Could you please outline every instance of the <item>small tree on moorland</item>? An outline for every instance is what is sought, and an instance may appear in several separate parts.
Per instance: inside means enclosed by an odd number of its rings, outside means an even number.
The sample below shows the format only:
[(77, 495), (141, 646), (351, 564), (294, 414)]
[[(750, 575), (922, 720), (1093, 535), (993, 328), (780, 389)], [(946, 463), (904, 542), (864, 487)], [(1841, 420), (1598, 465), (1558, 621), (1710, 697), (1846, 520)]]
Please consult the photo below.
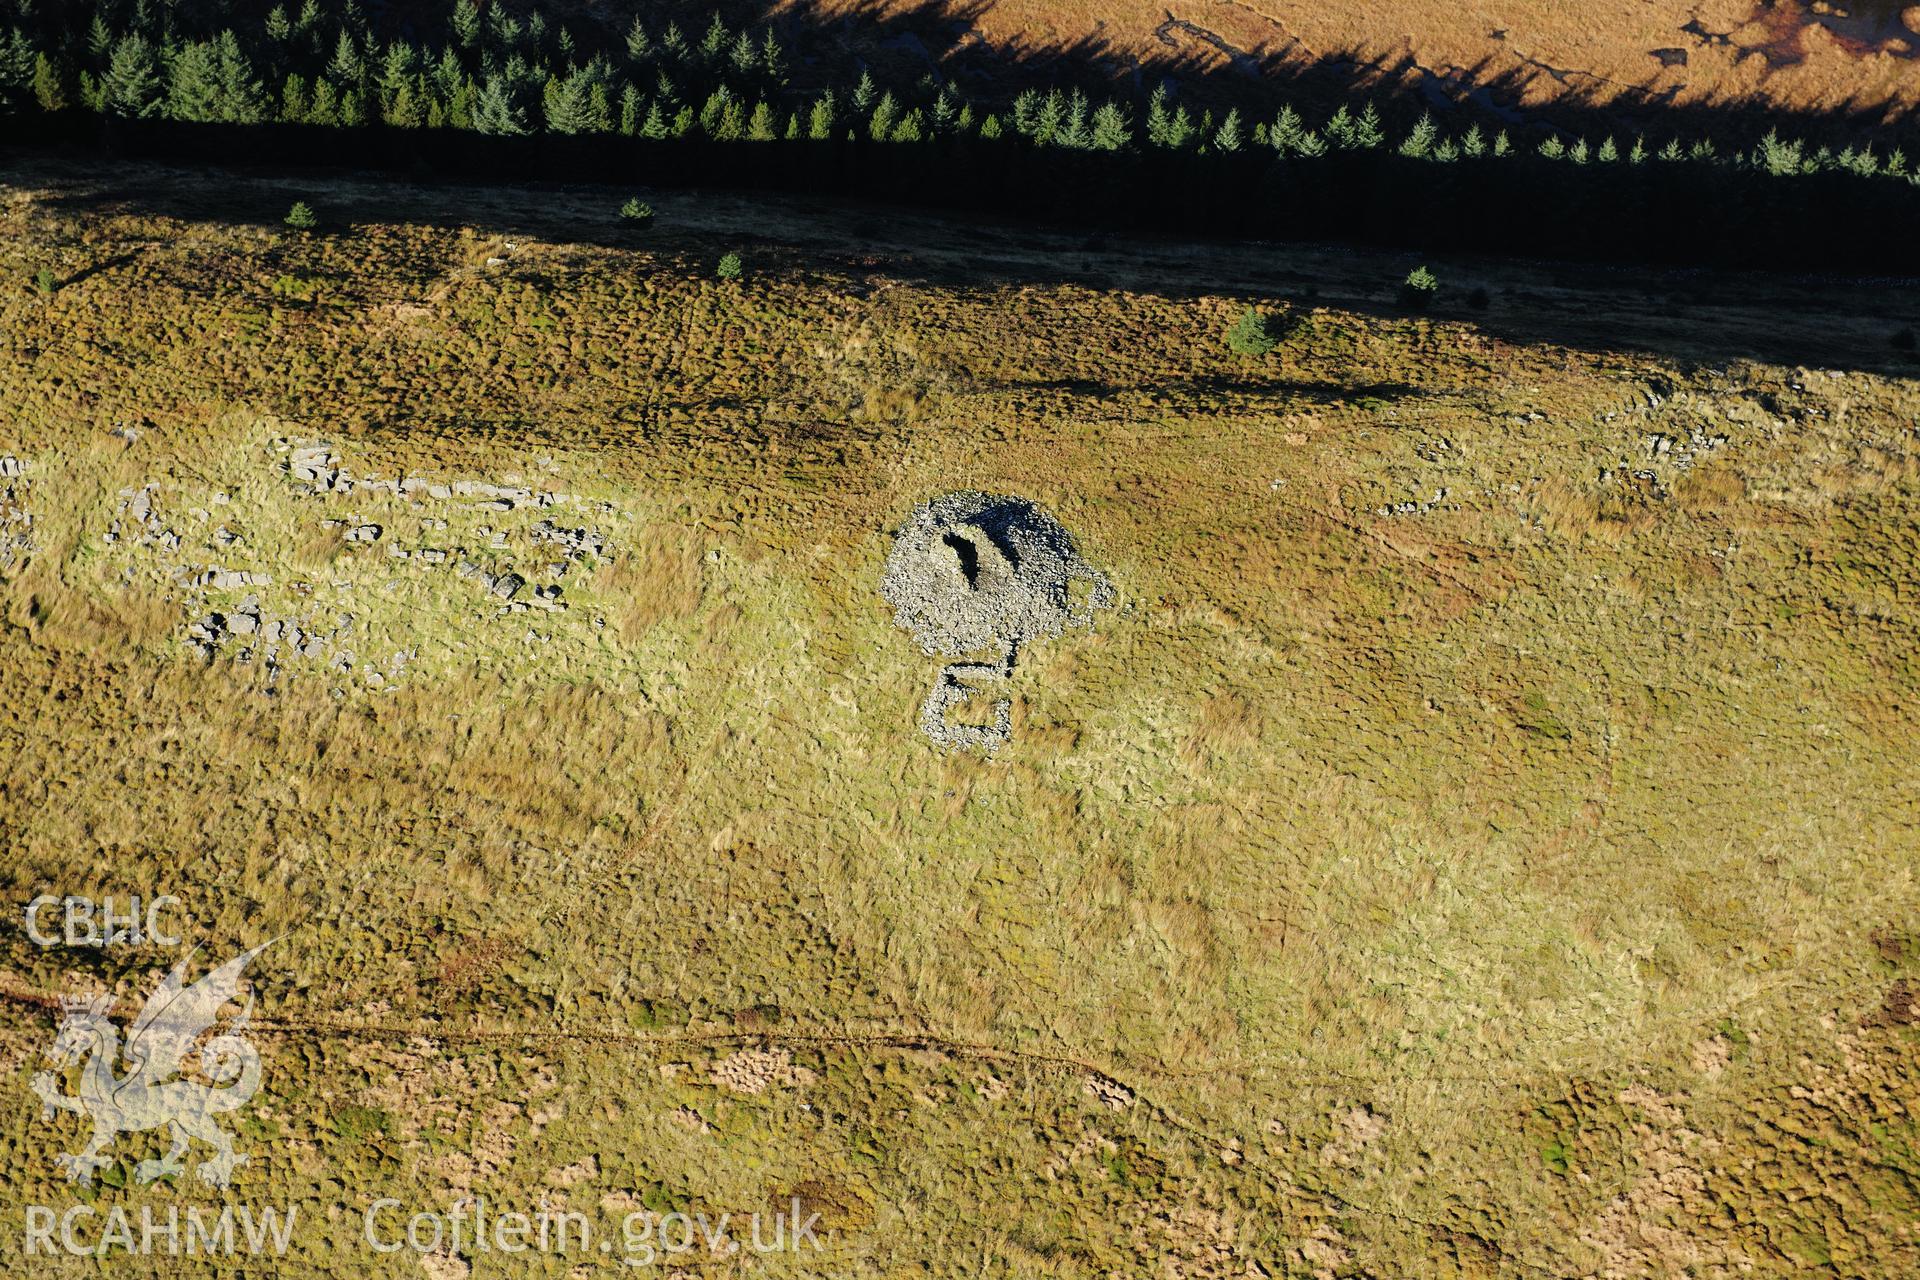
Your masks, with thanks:
[(283, 219), (285, 225), (296, 230), (307, 231), (318, 226), (318, 219), (314, 210), (305, 201), (295, 201)]
[(1401, 303), (1410, 309), (1424, 311), (1431, 303), (1440, 286), (1437, 276), (1424, 264), (1414, 268), (1403, 281), (1399, 294)]
[(635, 198), (629, 198), (622, 206), (619, 212), (620, 219), (627, 226), (642, 229), (651, 226), (655, 216), (654, 208), (648, 203)]
[(1256, 308), (1249, 306), (1242, 313), (1228, 332), (1226, 340), (1230, 350), (1243, 357), (1256, 358), (1267, 356), (1279, 345), (1280, 337), (1275, 331), (1276, 326)]
[(743, 263), (739, 254), (735, 252), (727, 252), (719, 261), (716, 267), (716, 275), (719, 279), (727, 281), (737, 281), (743, 276)]

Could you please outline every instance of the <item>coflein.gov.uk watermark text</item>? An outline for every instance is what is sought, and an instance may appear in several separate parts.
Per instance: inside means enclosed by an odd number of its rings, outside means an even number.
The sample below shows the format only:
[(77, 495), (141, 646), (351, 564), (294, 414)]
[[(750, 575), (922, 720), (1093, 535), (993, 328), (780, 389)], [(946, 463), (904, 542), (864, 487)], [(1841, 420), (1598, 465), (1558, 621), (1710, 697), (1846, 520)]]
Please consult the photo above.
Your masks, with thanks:
[[(482, 1198), (464, 1199), (446, 1208), (411, 1211), (400, 1199), (382, 1198), (363, 1206), (360, 1231), (351, 1246), (378, 1254), (541, 1255), (561, 1257), (599, 1255), (638, 1269), (678, 1259), (821, 1250), (818, 1213), (804, 1213), (798, 1200), (771, 1216), (634, 1211), (608, 1225), (579, 1211), (542, 1207), (531, 1211), (499, 1210)], [(299, 1215), (299, 1206), (112, 1205), (77, 1203), (59, 1207), (35, 1204), (24, 1208), (23, 1253), (28, 1257), (104, 1257), (118, 1254), (143, 1257), (282, 1257), (288, 1252)]]
[(605, 1228), (580, 1211), (541, 1208), (531, 1212), (495, 1209), (483, 1198), (471, 1198), (445, 1209), (408, 1212), (401, 1200), (377, 1199), (363, 1214), (364, 1242), (377, 1253), (452, 1251), (460, 1255), (534, 1253), (561, 1256), (600, 1254), (639, 1268), (659, 1261), (703, 1254), (712, 1258), (806, 1250), (818, 1252), (823, 1246), (815, 1233), (820, 1214), (803, 1214), (799, 1200), (769, 1217), (757, 1213), (735, 1216), (637, 1210), (622, 1217), (615, 1228)]

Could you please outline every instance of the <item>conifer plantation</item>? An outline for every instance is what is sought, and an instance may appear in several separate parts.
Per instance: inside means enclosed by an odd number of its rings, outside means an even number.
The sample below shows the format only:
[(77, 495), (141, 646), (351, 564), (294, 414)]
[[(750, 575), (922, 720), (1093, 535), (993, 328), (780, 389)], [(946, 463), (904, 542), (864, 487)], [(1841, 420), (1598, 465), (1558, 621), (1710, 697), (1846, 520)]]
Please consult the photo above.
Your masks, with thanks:
[(1153, 73), (1128, 80), (1066, 59), (1028, 69), (1028, 86), (987, 94), (932, 70), (888, 80), (794, 16), (734, 26), (719, 12), (653, 10), (622, 19), (462, 0), (376, 21), (373, 6), (168, 4), (157, 0), (90, 0), (64, 5), (8, 0), (0, 8), (0, 100), (16, 138), (89, 136), (138, 152), (232, 154), (232, 131), (248, 130), (247, 154), (596, 181), (745, 186), (843, 192), (1018, 214), (1204, 234), (1323, 238), (1732, 264), (1789, 252), (1805, 266), (1849, 265), (1863, 237), (1806, 240), (1797, 228), (1841, 217), (1858, 230), (1893, 228), (1920, 214), (1920, 171), (1903, 130), (1821, 127), (1804, 139), (1746, 121), (1642, 120), (1596, 137), (1544, 115), (1515, 120), (1469, 107), (1438, 115), (1421, 103), (1295, 99), (1282, 85)]

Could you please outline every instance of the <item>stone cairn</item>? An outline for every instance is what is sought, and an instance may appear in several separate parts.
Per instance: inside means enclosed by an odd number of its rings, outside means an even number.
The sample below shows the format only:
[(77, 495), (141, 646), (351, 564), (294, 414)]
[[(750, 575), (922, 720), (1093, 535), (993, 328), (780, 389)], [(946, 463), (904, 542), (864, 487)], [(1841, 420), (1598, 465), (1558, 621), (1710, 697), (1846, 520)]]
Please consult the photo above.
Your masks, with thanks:
[(895, 624), (910, 632), (924, 653), (956, 659), (943, 668), (921, 709), (920, 727), (934, 743), (950, 749), (979, 748), (991, 753), (1011, 736), (1011, 700), (1003, 692), (994, 699), (991, 724), (956, 722), (950, 714), (979, 693), (978, 684), (1003, 686), (1012, 675), (1020, 649), (1037, 639), (1058, 636), (1069, 627), (1091, 627), (1096, 609), (1113, 607), (1116, 594), (1106, 577), (1078, 557), (1072, 537), (1050, 514), (1023, 498), (961, 490), (917, 506), (899, 530), (885, 568), (881, 592), (895, 610)]

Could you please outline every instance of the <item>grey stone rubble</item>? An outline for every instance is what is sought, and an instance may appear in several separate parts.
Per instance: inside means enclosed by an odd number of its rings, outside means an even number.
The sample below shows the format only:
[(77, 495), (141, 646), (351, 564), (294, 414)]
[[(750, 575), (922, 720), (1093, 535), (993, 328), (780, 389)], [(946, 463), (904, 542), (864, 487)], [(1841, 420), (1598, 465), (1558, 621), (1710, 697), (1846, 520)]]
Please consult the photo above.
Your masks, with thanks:
[(1003, 694), (994, 700), (991, 724), (955, 723), (950, 714), (979, 693), (974, 683), (1004, 683), (1011, 675), (1021, 647), (1077, 627), (1091, 627), (1097, 610), (1114, 606), (1115, 592), (1106, 577), (1079, 557), (1071, 536), (1050, 514), (1023, 498), (963, 490), (936, 498), (915, 509), (898, 531), (884, 570), (881, 593), (895, 608), (895, 624), (910, 632), (924, 653), (958, 659), (944, 668), (921, 708), (920, 728), (937, 744), (950, 749), (975, 747), (991, 752), (1011, 737), (1011, 700)]
[(1676, 472), (1683, 472), (1692, 468), (1701, 456), (1718, 450), (1726, 445), (1728, 437), (1724, 435), (1713, 435), (1694, 426), (1684, 439), (1663, 433), (1649, 433), (1643, 443), (1650, 458), (1658, 462), (1665, 462)]
[(341, 475), (338, 457), (325, 445), (307, 445), (294, 447), (288, 463), (289, 472), (295, 480), (310, 486), (318, 493), (334, 489)]
[[(209, 659), (230, 650), (237, 662), (263, 661), (269, 692), (275, 688), (285, 658), (323, 660), (337, 673), (356, 669), (355, 652), (344, 646), (353, 618), (343, 614), (333, 632), (322, 632), (303, 620), (264, 617), (257, 596), (249, 595), (240, 604), (207, 611), (187, 624), (187, 641)], [(416, 476), (393, 481), (349, 475), (330, 445), (283, 440), (275, 443), (286, 457), (282, 467), (296, 484), (316, 495), (385, 492), (408, 502), (469, 500), (470, 510), (507, 511), (579, 503), (579, 499), (522, 485), (475, 480), (431, 481)], [(361, 545), (385, 542), (387, 558), (452, 566), (461, 577), (476, 578), (500, 614), (566, 610), (559, 584), (531, 587), (525, 574), (503, 566), (495, 573), (469, 557), (468, 547), (400, 547), (382, 524), (356, 518), (326, 518), (321, 524), (340, 531), (344, 542)], [(594, 528), (565, 526), (544, 518), (528, 529), (480, 529), (490, 548), (508, 550), (510, 534), (524, 533), (536, 548), (549, 551), (541, 566), (557, 580), (579, 561), (607, 554), (607, 540)], [(156, 498), (158, 483), (121, 492), (120, 512), (105, 540), (178, 548), (180, 538), (165, 527)], [(272, 578), (261, 572), (175, 564), (170, 578), (186, 590), (220, 592), (272, 585)], [(397, 652), (385, 671), (366, 665), (366, 683), (379, 689), (400, 676), (413, 651)], [(225, 524), (211, 535), (219, 547), (236, 547), (245, 540)], [(0, 482), (23, 473), (24, 467), (9, 459), (0, 462)], [(423, 514), (419, 522), (424, 530), (447, 530), (447, 520)], [(211, 522), (212, 513), (195, 508), (188, 514)], [(227, 493), (212, 495), (215, 507), (228, 503)], [(616, 510), (610, 503), (597, 502), (602, 513)]]
[(175, 551), (180, 545), (179, 535), (164, 523), (156, 504), (154, 494), (158, 487), (157, 483), (149, 483), (137, 490), (127, 489), (120, 492), (121, 503), (118, 514), (103, 535), (103, 540), (110, 544), (129, 539), (136, 545), (152, 545)]
[(192, 579), (189, 585), (216, 590), (232, 590), (253, 586), (271, 586), (272, 580), (270, 575), (248, 571), (226, 570), (218, 566), (209, 566)]
[[(288, 453), (286, 468), (293, 480), (317, 493), (386, 492), (412, 501), (470, 499), (472, 510), (505, 513), (527, 508), (547, 508), (579, 501), (569, 495), (539, 490), (520, 484), (468, 479), (442, 482), (413, 477), (392, 481), (348, 474), (330, 445), (281, 441), (279, 446)], [(438, 564), (452, 560), (461, 576), (477, 580), (490, 595), (505, 602), (500, 612), (566, 609), (559, 586), (538, 588), (529, 598), (521, 595), (528, 582), (523, 574), (507, 568), (496, 575), (469, 558), (465, 546), (450, 552), (442, 547), (405, 548), (389, 543), (388, 558)], [(536, 545), (556, 549), (559, 557), (543, 565), (548, 577), (561, 579), (577, 561), (607, 554), (607, 540), (594, 527), (566, 527), (550, 519), (542, 519), (525, 531)], [(343, 539), (351, 543), (379, 542), (385, 532), (381, 525), (331, 517), (323, 524), (344, 530)], [(490, 550), (508, 551), (511, 531), (487, 525), (477, 530)], [(445, 520), (429, 517), (421, 519), (424, 529), (445, 529)], [(598, 509), (611, 513), (612, 505), (601, 501)]]
[(187, 624), (187, 638), (209, 662), (230, 642), (238, 644), (234, 660), (244, 663), (260, 660), (266, 669), (269, 688), (277, 683), (283, 658), (295, 656), (317, 661), (331, 654), (330, 664), (334, 670), (350, 670), (354, 663), (353, 651), (333, 648), (350, 630), (353, 620), (351, 615), (338, 615), (334, 629), (323, 633), (304, 620), (264, 617), (257, 596), (250, 595), (230, 609), (210, 612)]
[(525, 577), (512, 569), (493, 575), (477, 562), (464, 557), (456, 566), (456, 573), (460, 576), (478, 581), (486, 592), (504, 603), (503, 612), (523, 612), (533, 607), (553, 611), (566, 607), (559, 599), (561, 589), (557, 586), (536, 588), (532, 599), (517, 598), (528, 585)]
[(1450, 495), (1449, 489), (1443, 487), (1436, 490), (1431, 499), (1424, 502), (1414, 501), (1405, 501), (1376, 508), (1374, 514), (1381, 516), (1424, 515), (1442, 506)]
[(34, 516), (28, 506), (30, 483), (26, 478), (26, 464), (14, 455), (2, 455), (0, 459), (0, 572), (8, 571), (32, 551), (32, 535)]
[(524, 485), (471, 480), (440, 482), (417, 477), (388, 480), (369, 475), (357, 477), (345, 470), (333, 448), (323, 443), (280, 442), (289, 453), (285, 467), (292, 480), (316, 493), (383, 492), (410, 499), (450, 500), (457, 497), (479, 499), (473, 505), (480, 510), (509, 511), (526, 506), (546, 507), (574, 501), (569, 495), (532, 489)]
[(560, 547), (569, 560), (577, 559), (590, 555), (596, 557), (603, 556), (606, 551), (606, 541), (596, 530), (584, 527), (568, 529), (557, 525), (550, 519), (543, 519), (529, 529), (529, 535), (535, 542), (551, 544)]

